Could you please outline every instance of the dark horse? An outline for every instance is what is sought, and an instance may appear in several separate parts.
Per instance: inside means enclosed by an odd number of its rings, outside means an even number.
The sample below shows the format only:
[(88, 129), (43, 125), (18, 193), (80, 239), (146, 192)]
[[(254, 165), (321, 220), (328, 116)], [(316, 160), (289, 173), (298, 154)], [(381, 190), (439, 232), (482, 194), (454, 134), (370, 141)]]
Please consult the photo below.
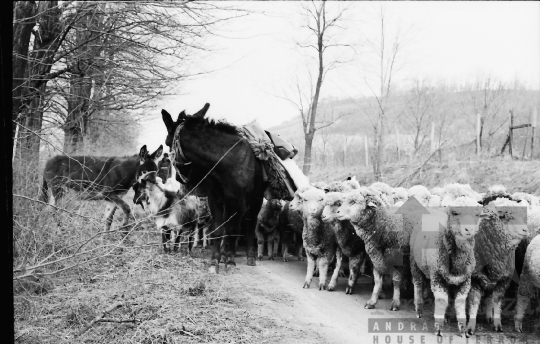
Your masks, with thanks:
[(163, 149), (162, 145), (152, 154), (148, 153), (146, 145), (141, 148), (139, 155), (127, 157), (109, 157), (77, 156), (69, 157), (64, 155), (53, 157), (47, 161), (43, 174), (42, 198), (45, 203), (49, 201), (48, 189), (51, 188), (51, 203), (56, 202), (63, 196), (64, 188), (67, 188), (82, 192), (81, 196), (82, 200), (105, 200), (108, 204), (105, 214), (106, 221), (105, 230), (109, 230), (117, 207), (121, 208), (125, 215), (123, 226), (126, 234), (131, 211), (130, 207), (121, 199), (135, 183), (139, 175), (145, 172), (158, 170), (155, 160), (161, 156)]
[[(208, 197), (210, 210), (213, 218), (213, 223), (210, 238), (224, 237), (223, 243), (226, 259), (225, 266), (234, 265), (235, 250), (234, 239), (243, 232), (246, 236), (247, 244), (247, 264), (255, 267), (254, 231), (258, 213), (261, 207), (267, 182), (263, 182), (263, 167), (261, 162), (257, 160), (247, 140), (242, 137), (237, 127), (224, 122), (215, 122), (204, 118), (209, 106), (208, 102), (201, 110), (192, 116), (187, 116), (183, 110), (175, 123), (167, 111), (162, 110), (162, 116), (168, 132), (165, 143), (170, 147), (173, 153), (176, 146), (175, 166), (182, 175), (187, 177), (185, 182), (190, 190), (194, 190), (195, 195)], [(218, 272), (221, 255), (220, 248), (220, 240), (213, 240), (213, 250), (210, 271)], [(180, 130), (174, 143), (175, 133), (181, 124)]]

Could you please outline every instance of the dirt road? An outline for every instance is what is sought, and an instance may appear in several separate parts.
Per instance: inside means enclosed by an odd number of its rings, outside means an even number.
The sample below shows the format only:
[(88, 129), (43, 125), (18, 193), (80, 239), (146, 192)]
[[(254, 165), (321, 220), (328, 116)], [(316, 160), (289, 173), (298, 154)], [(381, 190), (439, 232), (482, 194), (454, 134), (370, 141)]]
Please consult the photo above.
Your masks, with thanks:
[[(346, 278), (339, 278), (337, 289), (331, 292), (318, 290), (318, 278), (314, 278), (310, 289), (302, 289), (306, 270), (306, 262), (293, 259), (285, 264), (282, 259), (257, 261), (257, 267), (246, 266), (245, 254), (239, 254), (236, 269), (224, 273), (246, 289), (245, 295), (257, 305), (257, 311), (272, 315), (279, 321), (305, 330), (306, 337), (284, 341), (288, 343), (359, 343), (363, 344), (374, 343), (456, 343), (540, 343), (537, 329), (536, 335), (518, 335), (512, 331), (512, 318), (503, 319), (503, 326), (507, 333), (501, 334), (490, 331), (481, 331), (467, 340), (458, 336), (455, 317), (451, 318), (450, 327), (443, 338), (437, 338), (432, 331), (432, 313), (427, 313), (426, 317), (430, 328), (426, 332), (411, 331), (410, 322), (417, 322), (416, 330), (422, 329), (422, 322), (415, 317), (412, 295), (402, 296), (402, 309), (397, 312), (389, 311), (392, 288), (384, 289), (384, 293), (375, 310), (363, 309), (365, 302), (370, 296), (372, 283), (367, 277), (361, 277), (353, 295), (345, 295)], [(375, 326), (373, 319), (392, 319), (391, 325), (395, 333), (368, 333), (369, 326)], [(382, 320), (378, 320), (379, 329), (384, 330), (387, 323)], [(398, 331), (398, 319), (402, 319), (404, 330)], [(478, 321), (485, 326), (482, 318)], [(426, 302), (426, 310), (431, 307)]]

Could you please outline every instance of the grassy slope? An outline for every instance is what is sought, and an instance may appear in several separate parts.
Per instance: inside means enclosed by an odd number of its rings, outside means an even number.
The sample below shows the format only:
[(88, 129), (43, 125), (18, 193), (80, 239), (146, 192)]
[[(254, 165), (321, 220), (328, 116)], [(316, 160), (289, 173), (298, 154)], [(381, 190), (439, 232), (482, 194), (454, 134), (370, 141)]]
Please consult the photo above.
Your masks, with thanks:
[[(499, 158), (487, 160), (452, 162), (443, 164), (433, 163), (426, 164), (419, 173), (402, 185), (404, 188), (419, 184), (430, 188), (456, 182), (470, 184), (473, 189), (479, 192), (485, 192), (489, 186), (497, 184), (505, 185), (510, 192), (519, 191), (540, 194), (540, 161), (515, 161), (504, 158)], [(347, 169), (328, 167), (324, 169), (315, 168), (309, 179), (313, 181), (324, 181), (343, 180), (352, 175), (356, 175), (361, 184), (370, 184), (375, 181), (372, 170), (362, 166)], [(382, 181), (394, 187), (413, 173), (421, 164), (415, 165), (392, 165), (384, 168)]]

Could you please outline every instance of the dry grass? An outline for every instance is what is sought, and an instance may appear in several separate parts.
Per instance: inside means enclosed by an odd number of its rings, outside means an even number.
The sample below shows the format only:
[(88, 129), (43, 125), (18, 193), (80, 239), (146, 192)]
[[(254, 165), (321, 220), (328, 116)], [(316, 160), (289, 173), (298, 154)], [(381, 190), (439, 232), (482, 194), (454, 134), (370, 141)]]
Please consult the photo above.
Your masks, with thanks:
[[(134, 343), (247, 343), (270, 341), (280, 328), (270, 316), (253, 314), (253, 305), (238, 281), (232, 283), (226, 270), (219, 275), (209, 275), (206, 256), (209, 252), (200, 251), (190, 256), (162, 254), (161, 238), (147, 212), (138, 207), (133, 212), (139, 226), (123, 242), (119, 229), (124, 215), (118, 209), (110, 232), (103, 233), (105, 202), (81, 202), (75, 193), (69, 193), (55, 210), (37, 201), (40, 180), (38, 174), (29, 174), (15, 166), (14, 173), (14, 210), (14, 279), (15, 338), (17, 343), (82, 343), (97, 342)], [(123, 198), (131, 206), (132, 191)], [(109, 308), (118, 302), (118, 306), (103, 314)]]

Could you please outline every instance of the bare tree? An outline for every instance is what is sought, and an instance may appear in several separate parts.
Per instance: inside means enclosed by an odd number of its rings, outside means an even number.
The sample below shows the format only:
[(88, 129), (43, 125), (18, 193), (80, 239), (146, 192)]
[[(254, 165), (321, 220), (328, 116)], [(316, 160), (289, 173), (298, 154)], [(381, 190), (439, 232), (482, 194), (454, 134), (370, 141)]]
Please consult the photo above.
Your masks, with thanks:
[(477, 114), (481, 114), (480, 143), (480, 147), (482, 150), (484, 141), (487, 139), (487, 151), (491, 150), (492, 139), (494, 135), (502, 129), (507, 121), (507, 117), (503, 110), (509, 95), (509, 91), (506, 85), (501, 81), (490, 75), (479, 77), (472, 83), (468, 85), (467, 90), (469, 94), (469, 99), (462, 104), (463, 114), (470, 124), (476, 128), (476, 118)]
[(401, 62), (404, 48), (408, 43), (407, 37), (408, 33), (399, 26), (392, 34), (388, 27), (386, 11), (384, 5), (379, 5), (377, 16), (378, 28), (378, 37), (365, 37), (369, 50), (375, 55), (374, 64), (370, 67), (373, 77), (369, 81), (366, 77), (364, 80), (371, 91), (371, 93), (375, 100), (375, 108), (376, 116), (372, 122), (374, 138), (372, 161), (373, 161), (373, 169), (376, 180), (380, 180), (383, 160), (384, 142), (384, 135), (387, 118), (387, 113), (389, 109), (389, 100), (393, 90), (394, 79), (397, 73), (401, 70), (403, 66)]
[(305, 142), (303, 172), (305, 175), (309, 175), (312, 163), (312, 147), (316, 131), (331, 125), (338, 119), (346, 114), (342, 114), (330, 120), (318, 121), (318, 115), (319, 99), (321, 95), (321, 90), (325, 77), (330, 70), (346, 61), (338, 58), (331, 58), (327, 60), (329, 48), (342, 47), (349, 47), (348, 44), (339, 43), (335, 35), (341, 30), (344, 19), (345, 8), (336, 8), (336, 12), (332, 13), (328, 7), (326, 1), (318, 2), (312, 1), (308, 4), (302, 5), (302, 9), (305, 21), (305, 27), (309, 32), (309, 38), (304, 42), (296, 42), (297, 46), (308, 51), (316, 50), (316, 73), (312, 73), (308, 68), (308, 77), (309, 87), (302, 86), (297, 74), (294, 93), (297, 93), (297, 99), (294, 100), (289, 97), (281, 97), (291, 102), (296, 105), (299, 111), (302, 121)]
[(431, 124), (434, 120), (436, 108), (438, 107), (438, 94), (436, 90), (429, 81), (416, 78), (412, 82), (412, 87), (403, 95), (404, 99), (404, 105), (403, 110), (399, 117), (400, 121), (405, 129), (412, 131), (414, 138), (414, 155), (419, 151), (430, 134)]
[[(43, 1), (39, 3), (38, 28), (34, 31), (33, 48), (29, 54), (19, 56), (32, 66), (26, 68), (25, 75), (20, 86), (23, 96), (17, 98), (20, 104), (14, 104), (14, 116), (27, 132), (23, 134), (24, 141), (35, 135), (41, 135), (44, 128), (59, 128), (63, 130), (65, 138), (64, 150), (68, 153), (81, 150), (83, 140), (102, 130), (118, 130), (118, 126), (138, 121), (136, 117), (128, 118), (123, 114), (127, 111), (141, 112), (150, 102), (163, 96), (176, 93), (178, 84), (188, 76), (200, 73), (191, 62), (202, 52), (207, 51), (204, 40), (220, 22), (245, 15), (244, 11), (229, 11), (229, 6), (192, 2), (71, 2)], [(25, 145), (29, 155), (37, 156), (39, 151), (39, 141)], [(15, 25), (23, 25), (27, 16), (15, 16)]]

